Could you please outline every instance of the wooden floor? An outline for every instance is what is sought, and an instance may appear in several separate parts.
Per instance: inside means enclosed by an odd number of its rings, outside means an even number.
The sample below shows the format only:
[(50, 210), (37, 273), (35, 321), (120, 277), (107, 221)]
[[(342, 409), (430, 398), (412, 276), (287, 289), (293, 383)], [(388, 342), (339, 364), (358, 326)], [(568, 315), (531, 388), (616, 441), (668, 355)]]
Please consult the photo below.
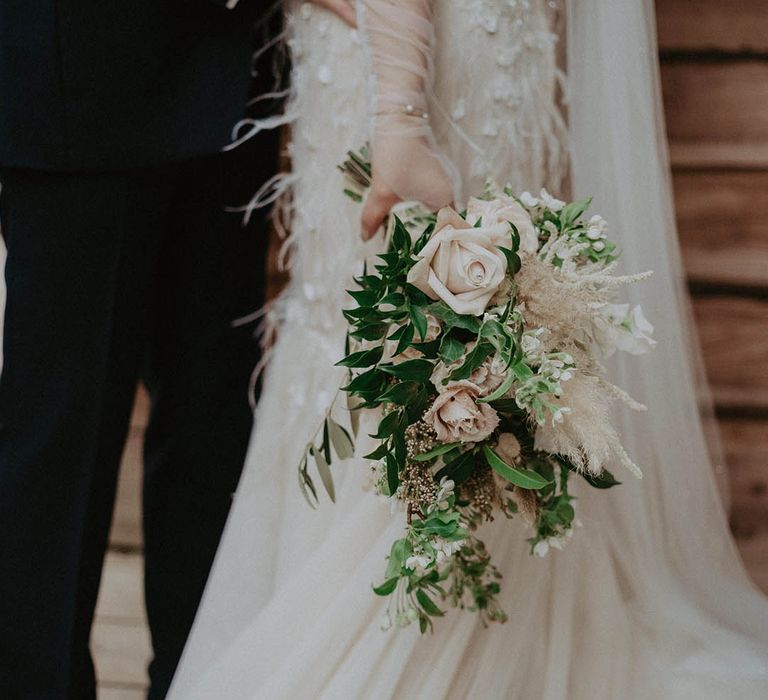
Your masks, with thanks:
[[(663, 84), (680, 236), (709, 377), (713, 389), (727, 461), (732, 495), (731, 526), (745, 564), (758, 585), (768, 593), (768, 230), (765, 213), (768, 202), (768, 22), (768, 4), (763, 0), (739, 0), (729, 4), (716, 0), (657, 0)], [(139, 489), (141, 436), (146, 414), (146, 400), (140, 396), (125, 454), (113, 531), (93, 634), (93, 641), (102, 700), (139, 700), (145, 690), (149, 643), (143, 607)], [(273, 264), (270, 282), (273, 289), (282, 281)]]

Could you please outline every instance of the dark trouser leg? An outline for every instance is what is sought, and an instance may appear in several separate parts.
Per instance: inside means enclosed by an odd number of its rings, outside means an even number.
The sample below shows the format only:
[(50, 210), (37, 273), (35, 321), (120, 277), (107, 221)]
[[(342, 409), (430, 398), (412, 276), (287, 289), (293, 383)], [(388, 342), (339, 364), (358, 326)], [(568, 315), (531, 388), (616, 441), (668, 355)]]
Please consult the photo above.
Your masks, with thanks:
[(8, 249), (6, 275), (8, 291), (4, 338), (4, 367), (0, 384), (0, 547), (2, 558), (0, 584), (0, 697), (18, 700), (54, 700), (92, 698), (94, 681), (87, 645), (111, 513), (116, 472), (127, 424), (144, 339), (142, 335), (157, 247), (166, 220), (168, 176), (146, 171), (122, 175), (62, 175), (12, 171), (3, 174), (1, 222)]
[(224, 205), (246, 202), (261, 181), (253, 169), (262, 157), (266, 167), (273, 167), (274, 159), (251, 149), (199, 160), (184, 167), (162, 258), (158, 284), (154, 341), (146, 375), (152, 406), (145, 447), (144, 517), (147, 608), (155, 657), (150, 666), (151, 698), (157, 700), (165, 696), (194, 618), (240, 474), (252, 425), (252, 416), (247, 397), (248, 378), (258, 359), (253, 326), (234, 328), (230, 322), (257, 309), (262, 302), (263, 268), (267, 232), (261, 216), (244, 228), (238, 215), (224, 212)]

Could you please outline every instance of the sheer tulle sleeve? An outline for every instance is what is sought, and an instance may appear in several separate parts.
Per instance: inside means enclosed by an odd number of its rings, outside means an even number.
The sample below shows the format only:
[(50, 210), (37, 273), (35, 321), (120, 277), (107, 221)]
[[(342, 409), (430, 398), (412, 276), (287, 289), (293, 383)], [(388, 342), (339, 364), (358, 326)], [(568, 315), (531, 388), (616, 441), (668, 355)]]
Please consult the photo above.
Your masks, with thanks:
[(374, 179), (388, 188), (401, 199), (419, 201), (435, 209), (453, 201), (459, 178), (449, 161), (442, 156), (434, 141), (429, 118), (428, 94), (432, 71), (432, 50), (434, 39), (432, 20), (432, 0), (358, 0), (358, 15), (361, 33), (369, 63), (371, 128), (371, 151)]

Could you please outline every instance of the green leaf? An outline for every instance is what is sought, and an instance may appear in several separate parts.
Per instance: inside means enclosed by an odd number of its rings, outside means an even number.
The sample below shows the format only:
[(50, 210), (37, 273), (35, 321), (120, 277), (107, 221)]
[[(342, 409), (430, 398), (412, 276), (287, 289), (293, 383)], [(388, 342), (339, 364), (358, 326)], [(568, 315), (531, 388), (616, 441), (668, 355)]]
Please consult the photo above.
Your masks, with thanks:
[(396, 492), (400, 482), (399, 475), (399, 470), (397, 461), (392, 453), (387, 453), (385, 460), (386, 460), (386, 467), (387, 481), (390, 494), (394, 495)]
[(497, 389), (487, 396), (482, 398), (477, 399), (477, 403), (488, 403), (502, 398), (511, 388), (516, 378), (512, 372), (509, 372), (501, 385)]
[(379, 596), (385, 597), (393, 593), (397, 586), (399, 580), (399, 576), (395, 576), (388, 579), (382, 584), (378, 586), (373, 588), (374, 593)]
[(400, 337), (394, 354), (398, 355), (405, 351), (412, 342), (414, 337), (415, 330), (413, 324), (409, 324), (404, 327), (402, 335)]
[(324, 487), (331, 501), (335, 503), (335, 490), (332, 475), (327, 461), (322, 451), (312, 447), (309, 452), (314, 456), (316, 466)]
[(377, 303), (379, 298), (379, 293), (371, 290), (346, 290), (349, 295), (357, 302), (360, 307), (370, 307)]
[(387, 304), (397, 307), (404, 305), (406, 300), (404, 295), (400, 292), (392, 292), (383, 297), (378, 303), (378, 305), (382, 305)]
[(368, 323), (349, 333), (349, 336), (362, 340), (367, 340), (371, 341), (381, 339), (387, 332), (389, 325), (384, 323)]
[(502, 246), (497, 246), (504, 254), (507, 260), (507, 272), (512, 275), (517, 274), (520, 270), (522, 265), (520, 256), (512, 250)]
[(392, 242), (395, 249), (402, 250), (406, 255), (410, 250), (411, 242), (410, 235), (401, 220), (396, 215), (394, 218), (394, 226)]
[(474, 333), (478, 333), (481, 326), (481, 322), (479, 318), (469, 315), (460, 315), (453, 311), (448, 305), (441, 301), (430, 304), (425, 310), (443, 321), (445, 325), (445, 333), (452, 328), (462, 328)]
[(395, 541), (392, 545), (388, 559), (388, 563), (385, 574), (386, 579), (399, 578), (401, 570), (412, 551), (410, 544), (406, 539), (401, 539)]
[(344, 391), (352, 392), (380, 390), (386, 378), (385, 374), (375, 368), (362, 373), (351, 380), (347, 386), (343, 387)]
[(523, 362), (517, 362), (512, 368), (513, 373), (518, 379), (522, 381), (526, 381), (534, 376), (535, 376), (533, 371), (528, 365)]
[(589, 197), (577, 202), (573, 202), (567, 205), (560, 211), (559, 216), (561, 224), (561, 231), (567, 228), (586, 211), (592, 202), (592, 198)]
[(420, 385), (416, 382), (410, 381), (403, 381), (389, 387), (384, 393), (377, 397), (377, 402), (390, 403), (397, 405), (407, 405), (410, 401), (416, 397), (420, 389)]
[(352, 353), (340, 361), (336, 363), (336, 366), (343, 366), (353, 368), (362, 368), (374, 365), (380, 360), (383, 354), (383, 346), (379, 346), (369, 350), (365, 350)]
[(457, 485), (461, 484), (472, 476), (475, 466), (475, 454), (474, 450), (469, 450), (450, 462), (435, 474), (435, 480), (439, 482), (444, 477), (451, 479)]
[(379, 424), (376, 434), (370, 436), (376, 439), (385, 439), (392, 435), (399, 425), (401, 416), (401, 412), (396, 410), (397, 411), (392, 411), (385, 415)]
[(438, 353), (440, 357), (445, 363), (449, 365), (461, 358), (465, 350), (465, 344), (458, 340), (447, 335), (444, 335), (442, 339)]
[(509, 465), (498, 456), (495, 451), (486, 445), (483, 445), (483, 452), (490, 467), (501, 476), (508, 481), (522, 488), (532, 490), (540, 489), (546, 486), (551, 482), (532, 470), (518, 469)]
[(421, 588), (416, 591), (416, 596), (417, 600), (423, 609), (430, 615), (439, 617), (444, 615), (444, 612), (438, 608), (432, 600)]
[(377, 368), (381, 371), (403, 380), (408, 380), (423, 383), (427, 383), (434, 369), (432, 363), (424, 359), (413, 359), (401, 363), (381, 365)]
[(368, 454), (364, 455), (364, 459), (375, 460), (383, 459), (389, 453), (390, 449), (387, 443), (381, 443), (378, 447)]
[(327, 419), (329, 436), (335, 452), (340, 460), (348, 459), (354, 456), (354, 443), (350, 435), (345, 428), (344, 428), (330, 417)]
[(459, 441), (454, 443), (449, 443), (441, 444), (429, 451), (412, 457), (412, 460), (418, 462), (425, 462), (447, 453), (461, 445)]
[(478, 342), (472, 350), (466, 356), (464, 361), (461, 366), (451, 372), (449, 376), (450, 380), (459, 380), (468, 378), (474, 370), (481, 366), (494, 349), (493, 345), (487, 342)]
[(304, 454), (298, 469), (298, 476), (300, 491), (311, 508), (316, 509), (319, 502), (314, 484), (311, 478), (307, 472), (307, 464), (309, 445), (305, 450)]
[(426, 338), (428, 323), (426, 316), (420, 307), (415, 305), (410, 305), (409, 311), (410, 317), (414, 327), (418, 333), (419, 339), (423, 342)]

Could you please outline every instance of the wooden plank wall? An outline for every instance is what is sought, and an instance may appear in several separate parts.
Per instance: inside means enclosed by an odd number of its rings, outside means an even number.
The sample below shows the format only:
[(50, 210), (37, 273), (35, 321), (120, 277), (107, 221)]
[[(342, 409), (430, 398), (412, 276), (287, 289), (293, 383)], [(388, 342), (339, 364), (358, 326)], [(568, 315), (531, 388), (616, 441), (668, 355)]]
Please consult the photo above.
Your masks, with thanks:
[(768, 4), (763, 0), (656, 0), (661, 69), (679, 232), (706, 364), (716, 403), (729, 472), (732, 498), (731, 525), (746, 563), (762, 587), (768, 590)]

